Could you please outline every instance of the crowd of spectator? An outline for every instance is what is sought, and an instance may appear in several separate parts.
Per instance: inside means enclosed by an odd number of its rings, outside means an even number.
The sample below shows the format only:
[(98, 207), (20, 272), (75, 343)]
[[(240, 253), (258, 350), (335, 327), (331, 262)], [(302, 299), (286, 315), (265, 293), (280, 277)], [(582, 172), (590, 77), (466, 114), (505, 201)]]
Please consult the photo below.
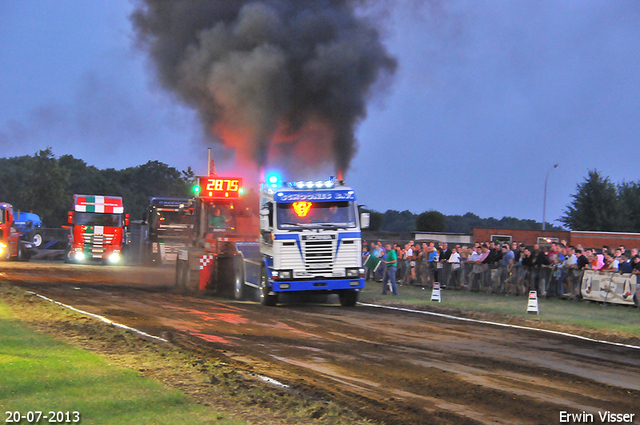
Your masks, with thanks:
[[(477, 242), (472, 246), (460, 245), (450, 246), (446, 243), (438, 245), (434, 242), (417, 243), (410, 241), (404, 244), (396, 243), (388, 248), (395, 250), (398, 259), (396, 277), (398, 284), (432, 287), (434, 282), (438, 282), (445, 288), (473, 290), (474, 285), (486, 287), (486, 281), (490, 280), (492, 290), (499, 292), (516, 295), (526, 294), (530, 290), (539, 290), (539, 281), (545, 278), (542, 273), (552, 273), (554, 285), (551, 291), (556, 295), (573, 294), (577, 288), (574, 272), (587, 269), (612, 272), (640, 274), (640, 256), (637, 248), (627, 250), (622, 245), (614, 249), (604, 246), (600, 249), (584, 248), (579, 244), (575, 246), (568, 246), (565, 241), (544, 246), (538, 245), (528, 246), (522, 243)], [(367, 280), (383, 281), (384, 273), (386, 250), (381, 241), (363, 243), (363, 258), (368, 259), (370, 255), (381, 260), (379, 265), (369, 260), (366, 275)]]

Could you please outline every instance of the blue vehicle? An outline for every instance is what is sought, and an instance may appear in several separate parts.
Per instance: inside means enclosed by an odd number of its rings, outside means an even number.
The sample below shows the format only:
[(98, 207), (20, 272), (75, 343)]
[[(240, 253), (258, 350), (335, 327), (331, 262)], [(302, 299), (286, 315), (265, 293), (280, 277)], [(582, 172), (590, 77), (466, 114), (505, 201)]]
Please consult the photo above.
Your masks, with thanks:
[(38, 248), (43, 244), (43, 222), (37, 214), (26, 212), (20, 212), (16, 218), (15, 223), (17, 229), (21, 234), (21, 239), (32, 242), (35, 247)]

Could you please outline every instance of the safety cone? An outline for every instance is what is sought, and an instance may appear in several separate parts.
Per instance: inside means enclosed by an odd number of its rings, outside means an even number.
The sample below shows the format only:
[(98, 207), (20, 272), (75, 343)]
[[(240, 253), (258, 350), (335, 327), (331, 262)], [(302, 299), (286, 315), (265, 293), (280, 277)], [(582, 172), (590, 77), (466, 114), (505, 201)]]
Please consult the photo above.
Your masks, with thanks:
[(436, 301), (441, 302), (441, 298), (440, 285), (438, 282), (434, 282), (433, 287), (431, 299), (431, 301)]
[(538, 303), (537, 291), (530, 291), (529, 294), (529, 298), (528, 302), (527, 313), (534, 314), (539, 314)]

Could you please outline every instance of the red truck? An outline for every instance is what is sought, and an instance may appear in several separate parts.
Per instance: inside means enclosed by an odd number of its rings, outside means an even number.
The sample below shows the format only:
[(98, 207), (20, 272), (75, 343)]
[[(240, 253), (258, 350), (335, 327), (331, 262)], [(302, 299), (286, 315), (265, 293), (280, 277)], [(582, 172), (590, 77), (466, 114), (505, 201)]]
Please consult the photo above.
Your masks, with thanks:
[(15, 223), (12, 205), (7, 203), (0, 203), (0, 260), (6, 260), (13, 258), (18, 260), (27, 259), (37, 251), (35, 245), (31, 242), (20, 240), (21, 235), (17, 228)]
[(95, 195), (82, 195), (76, 194), (74, 197), (73, 210), (68, 212), (68, 220), (70, 227), (69, 245), (65, 261), (75, 263), (80, 263), (98, 260), (115, 264), (123, 262), (123, 248), (126, 243), (126, 229), (129, 224), (129, 215), (124, 213), (122, 197)]

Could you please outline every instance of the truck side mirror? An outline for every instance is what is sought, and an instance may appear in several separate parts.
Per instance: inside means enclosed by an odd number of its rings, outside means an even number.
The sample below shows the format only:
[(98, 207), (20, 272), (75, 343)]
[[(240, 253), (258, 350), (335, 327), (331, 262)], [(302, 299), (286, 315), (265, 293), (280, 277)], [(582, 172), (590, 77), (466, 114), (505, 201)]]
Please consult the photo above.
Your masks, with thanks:
[(262, 208), (259, 210), (260, 220), (260, 228), (262, 231), (266, 231), (270, 229), (269, 222), (269, 216), (270, 212), (268, 208)]
[(73, 216), (74, 212), (73, 211), (69, 211), (68, 214), (68, 222), (69, 224), (73, 224)]
[(130, 217), (129, 214), (125, 214), (125, 226), (129, 226)]
[(360, 218), (360, 223), (361, 229), (364, 229), (369, 228), (370, 224), (370, 213), (361, 213)]
[(12, 221), (13, 223), (13, 214), (9, 212), (7, 214), (7, 222), (11, 223)]

